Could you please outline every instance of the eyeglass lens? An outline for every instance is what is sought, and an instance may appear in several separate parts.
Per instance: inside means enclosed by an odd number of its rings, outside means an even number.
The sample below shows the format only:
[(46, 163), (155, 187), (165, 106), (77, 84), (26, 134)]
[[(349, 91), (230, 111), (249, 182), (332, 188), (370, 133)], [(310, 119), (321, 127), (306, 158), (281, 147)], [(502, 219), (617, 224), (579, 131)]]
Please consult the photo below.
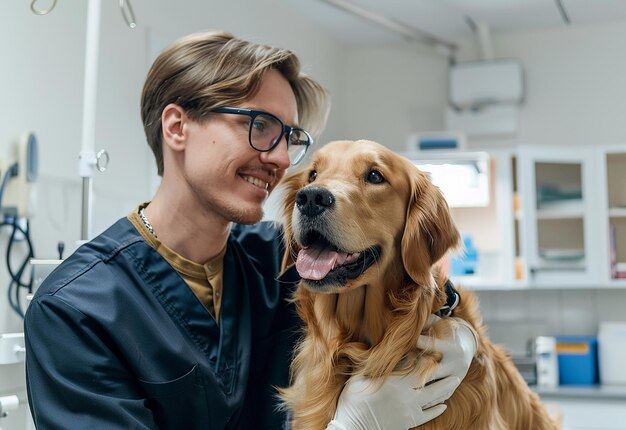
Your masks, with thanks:
[[(283, 134), (283, 125), (275, 118), (271, 116), (262, 114), (258, 114), (251, 123), (250, 128), (250, 142), (255, 149), (262, 151), (267, 151), (274, 146), (277, 140), (282, 138)], [(291, 131), (288, 136), (288, 151), (290, 162), (294, 164), (300, 161), (306, 151), (309, 141), (308, 135), (304, 131), (295, 129)]]

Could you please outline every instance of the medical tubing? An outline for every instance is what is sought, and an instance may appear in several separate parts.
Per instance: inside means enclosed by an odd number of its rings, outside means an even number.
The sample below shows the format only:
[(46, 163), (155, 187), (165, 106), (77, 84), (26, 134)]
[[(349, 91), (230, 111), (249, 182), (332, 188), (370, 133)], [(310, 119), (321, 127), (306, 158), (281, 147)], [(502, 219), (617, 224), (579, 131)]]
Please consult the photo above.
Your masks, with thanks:
[[(15, 282), (11, 280), (8, 291), (8, 298), (10, 307), (22, 318), (25, 316), (20, 304), (19, 295), (19, 288)], [(15, 298), (12, 296), (15, 295)]]
[[(21, 305), (19, 291), (20, 293), (21, 282), (16, 282), (16, 280), (12, 280), (9, 286), (9, 290), (14, 292), (14, 303), (10, 299), (10, 304), (13, 309), (23, 319), (25, 315)], [(25, 269), (28, 262), (28, 257), (22, 264), (19, 269), (16, 276), (17, 280), (21, 280), (23, 274)], [(33, 288), (28, 287), (29, 292), (31, 292)], [(32, 271), (31, 273), (31, 281), (32, 279)]]
[[(22, 229), (17, 223), (17, 219), (15, 217), (12, 223), (6, 223), (2, 225), (11, 225), (13, 228), (8, 244), (6, 258), (7, 268), (11, 277), (18, 285), (29, 289), (29, 293), (32, 292), (32, 275), (28, 284), (21, 283), (21, 275), (25, 267), (28, 263), (30, 259), (34, 257), (33, 248), (29, 232), (29, 223), (27, 219), (27, 226), (26, 230)], [(13, 242), (15, 241), (15, 235), (16, 231), (21, 231), (27, 242), (29, 251), (27, 256), (18, 271), (18, 276), (13, 271), (10, 262), (10, 256)]]
[[(21, 228), (17, 223), (17, 218), (13, 218), (11, 222), (3, 222), (0, 226), (8, 225), (13, 227), (8, 243), (6, 257), (7, 268), (11, 278), (8, 290), (8, 300), (11, 307), (20, 317), (24, 318), (24, 313), (20, 301), (20, 296), (19, 291), (21, 287), (27, 288), (29, 293), (32, 293), (32, 288), (34, 276), (34, 270), (31, 266), (31, 274), (29, 282), (24, 284), (21, 280), (27, 265), (34, 254), (32, 243), (30, 236), (30, 226), (28, 218), (27, 221), (26, 229)], [(21, 232), (27, 241), (28, 247), (28, 254), (20, 266), (16, 273), (14, 273), (10, 263), (10, 257), (15, 236), (17, 231)]]
[(17, 164), (15, 164), (8, 168), (3, 177), (2, 183), (0, 186), (0, 209), (3, 210), (2, 203), (4, 190), (7, 183), (9, 179), (17, 174)]
[[(24, 313), (21, 306), (19, 293), (20, 287), (20, 283), (16, 282), (16, 280), (12, 279), (9, 285), (9, 292), (8, 290), (9, 298), (9, 303), (12, 309), (19, 315), (24, 319)], [(22, 264), (19, 269), (17, 275), (17, 279), (21, 279), (23, 273), (26, 266), (26, 264)], [(13, 292), (14, 298), (11, 295)]]

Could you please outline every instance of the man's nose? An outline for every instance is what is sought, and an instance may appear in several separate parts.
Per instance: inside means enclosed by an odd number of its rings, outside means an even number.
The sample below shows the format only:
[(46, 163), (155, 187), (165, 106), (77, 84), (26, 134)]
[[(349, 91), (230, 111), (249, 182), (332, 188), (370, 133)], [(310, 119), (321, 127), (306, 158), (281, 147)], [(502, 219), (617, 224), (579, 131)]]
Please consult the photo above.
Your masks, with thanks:
[(290, 162), (287, 145), (284, 135), (283, 137), (282, 135), (281, 140), (277, 146), (270, 151), (261, 153), (261, 159), (264, 163), (268, 163), (273, 164), (279, 169), (286, 170), (290, 166)]

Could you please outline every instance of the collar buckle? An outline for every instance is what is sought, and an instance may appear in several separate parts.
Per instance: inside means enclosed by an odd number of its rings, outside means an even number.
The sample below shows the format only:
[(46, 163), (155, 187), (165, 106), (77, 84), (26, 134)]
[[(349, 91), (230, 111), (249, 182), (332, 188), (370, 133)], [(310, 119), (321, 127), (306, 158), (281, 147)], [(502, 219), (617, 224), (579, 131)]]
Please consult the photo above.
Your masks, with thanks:
[(455, 308), (459, 305), (461, 300), (460, 295), (454, 286), (452, 282), (448, 279), (445, 285), (445, 290), (447, 298), (445, 305), (440, 308), (435, 314), (440, 317), (447, 317), (451, 316)]

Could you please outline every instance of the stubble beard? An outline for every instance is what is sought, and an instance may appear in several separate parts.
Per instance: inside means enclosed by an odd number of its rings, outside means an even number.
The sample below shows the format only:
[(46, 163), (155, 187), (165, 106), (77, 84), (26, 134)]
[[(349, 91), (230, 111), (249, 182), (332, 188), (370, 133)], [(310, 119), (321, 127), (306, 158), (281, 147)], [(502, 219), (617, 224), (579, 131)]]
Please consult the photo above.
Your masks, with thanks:
[(229, 215), (228, 219), (235, 223), (251, 225), (260, 222), (263, 217), (264, 213), (262, 207), (257, 210), (247, 210), (232, 208), (232, 210), (228, 211)]
[[(242, 201), (236, 198), (238, 194), (235, 192), (231, 193), (215, 192), (215, 188), (211, 187), (207, 187), (202, 184), (196, 184), (187, 179), (190, 189), (195, 196), (198, 202), (200, 202), (207, 214), (215, 214), (229, 222), (248, 225), (257, 223), (263, 219), (264, 212), (262, 203), (256, 204), (248, 200)], [(231, 199), (234, 195), (235, 200)]]
[(205, 201), (209, 211), (215, 212), (230, 222), (249, 225), (258, 223), (262, 220), (264, 213), (262, 206), (254, 207), (246, 207), (238, 206), (232, 202), (224, 198), (212, 198), (209, 196)]

